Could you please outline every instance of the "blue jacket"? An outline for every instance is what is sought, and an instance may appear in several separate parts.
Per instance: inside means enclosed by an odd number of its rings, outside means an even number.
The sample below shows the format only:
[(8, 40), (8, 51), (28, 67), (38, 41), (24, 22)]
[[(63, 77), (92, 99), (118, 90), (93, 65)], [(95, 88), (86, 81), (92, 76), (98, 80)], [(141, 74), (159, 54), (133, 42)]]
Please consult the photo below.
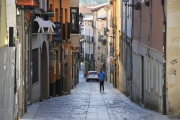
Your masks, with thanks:
[(98, 72), (98, 77), (100, 81), (104, 81), (104, 80), (106, 76), (104, 71), (100, 72)]

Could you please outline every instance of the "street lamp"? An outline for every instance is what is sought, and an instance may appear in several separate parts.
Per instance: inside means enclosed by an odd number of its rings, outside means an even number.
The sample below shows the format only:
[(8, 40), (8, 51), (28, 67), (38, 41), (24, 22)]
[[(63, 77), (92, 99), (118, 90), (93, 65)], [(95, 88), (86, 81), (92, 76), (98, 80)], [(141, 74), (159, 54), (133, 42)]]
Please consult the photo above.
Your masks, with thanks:
[(79, 15), (79, 20), (82, 24), (83, 18), (83, 16), (81, 12)]

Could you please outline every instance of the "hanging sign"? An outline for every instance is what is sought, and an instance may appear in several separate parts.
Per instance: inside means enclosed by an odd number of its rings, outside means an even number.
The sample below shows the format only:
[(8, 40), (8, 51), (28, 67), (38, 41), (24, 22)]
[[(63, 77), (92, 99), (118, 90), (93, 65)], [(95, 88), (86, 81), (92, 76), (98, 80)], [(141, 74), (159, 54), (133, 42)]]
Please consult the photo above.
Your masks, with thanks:
[(34, 21), (38, 22), (39, 27), (38, 32), (39, 34), (41, 29), (42, 33), (44, 33), (44, 28), (48, 28), (48, 34), (49, 32), (50, 27), (52, 31), (54, 34), (54, 30), (53, 27), (56, 28), (56, 26), (53, 22), (49, 21), (51, 20), (45, 21), (41, 18), (37, 16), (34, 20)]

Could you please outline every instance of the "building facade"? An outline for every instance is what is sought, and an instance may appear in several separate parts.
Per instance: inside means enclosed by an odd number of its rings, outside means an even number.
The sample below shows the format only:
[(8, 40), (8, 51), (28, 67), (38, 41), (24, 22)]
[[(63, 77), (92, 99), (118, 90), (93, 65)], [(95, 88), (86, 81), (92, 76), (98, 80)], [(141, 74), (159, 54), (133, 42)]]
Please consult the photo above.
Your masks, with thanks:
[(91, 16), (92, 17), (88, 17), (83, 19), (84, 21), (84, 34), (85, 32), (84, 37), (85, 41), (84, 46), (84, 68), (85, 66), (84, 71), (84, 75), (86, 76), (88, 72), (89, 71), (93, 71), (94, 69), (94, 59), (93, 61), (94, 57), (94, 44), (93, 29), (93, 24), (92, 20), (93, 22), (93, 17)]
[(94, 69), (97, 71), (101, 70), (99, 69), (102, 68), (106, 73), (106, 60), (107, 54), (106, 54), (107, 49), (106, 47), (107, 43), (106, 39), (107, 37), (104, 33), (104, 29), (106, 29), (106, 10), (105, 12), (104, 7), (108, 4), (107, 3), (93, 7), (91, 7), (91, 11), (93, 12), (93, 32), (94, 42), (95, 40), (94, 45), (94, 61), (95, 59)]

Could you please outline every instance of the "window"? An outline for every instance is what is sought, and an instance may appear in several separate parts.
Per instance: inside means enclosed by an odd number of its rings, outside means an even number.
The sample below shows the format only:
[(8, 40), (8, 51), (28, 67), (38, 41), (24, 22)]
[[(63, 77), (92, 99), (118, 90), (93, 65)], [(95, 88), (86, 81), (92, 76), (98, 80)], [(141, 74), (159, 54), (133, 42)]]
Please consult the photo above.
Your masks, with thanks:
[(65, 9), (65, 22), (68, 22), (67, 18), (68, 14), (67, 13), (67, 9)]
[(90, 72), (87, 74), (97, 74), (97, 72), (95, 71), (94, 72)]
[(77, 7), (71, 7), (71, 33), (79, 34), (79, 8)]
[(39, 69), (38, 66), (38, 47), (37, 49), (33, 49), (32, 52), (32, 56), (33, 68), (33, 72), (32, 81), (32, 85), (36, 84), (38, 81), (39, 74), (38, 69)]
[(62, 21), (61, 22), (65, 21), (62, 19), (64, 19), (63, 16), (64, 15), (63, 12), (63, 8), (61, 8), (61, 19)]
[(56, 16), (56, 22), (59, 22), (59, 18), (58, 9), (54, 10), (57, 12), (55, 12)]

